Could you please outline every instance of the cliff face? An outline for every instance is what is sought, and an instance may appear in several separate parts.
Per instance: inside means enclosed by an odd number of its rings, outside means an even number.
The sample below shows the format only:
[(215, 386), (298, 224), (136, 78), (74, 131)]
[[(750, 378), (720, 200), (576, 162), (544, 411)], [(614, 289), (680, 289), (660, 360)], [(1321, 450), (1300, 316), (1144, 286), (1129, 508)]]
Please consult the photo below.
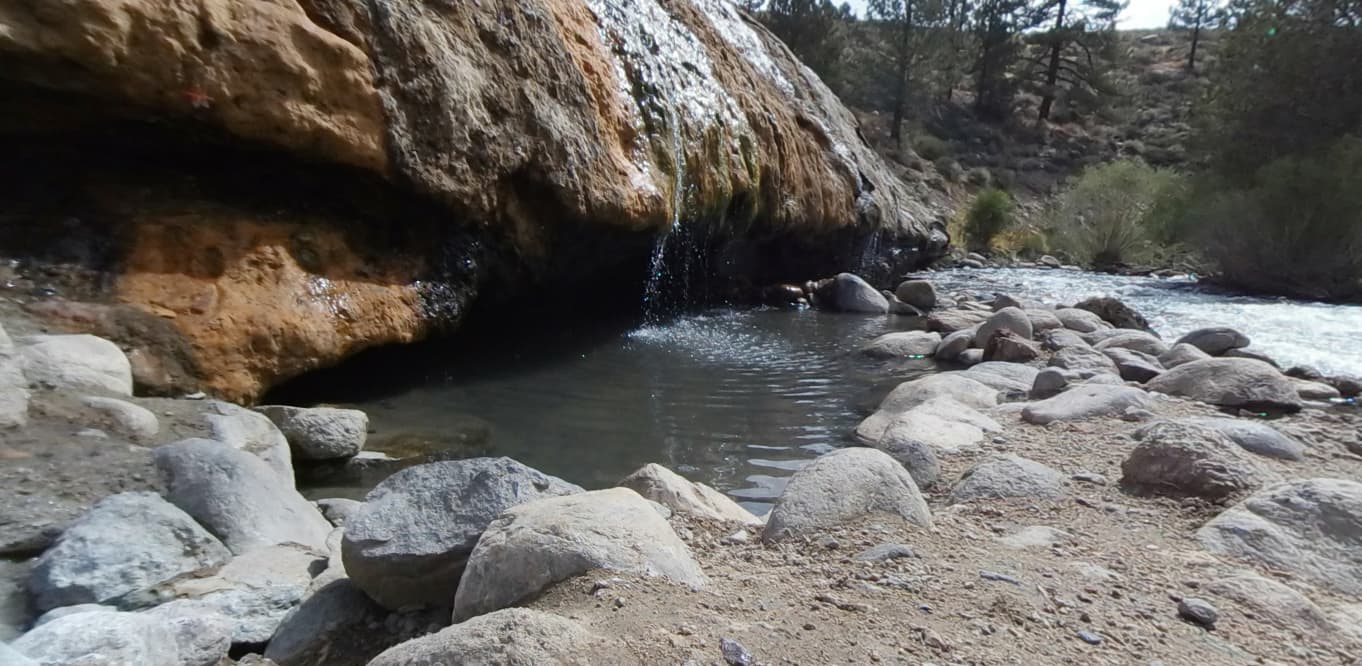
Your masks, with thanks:
[(579, 274), (648, 250), (647, 238), (679, 225), (703, 225), (710, 235), (743, 245), (723, 250), (731, 256), (779, 256), (780, 268), (731, 266), (731, 272), (786, 277), (851, 261), (851, 248), (874, 234), (909, 263), (939, 253), (946, 242), (923, 193), (905, 188), (863, 142), (848, 111), (775, 38), (724, 0), (508, 0), (496, 2), (382, 0), (0, 0), (0, 131), (14, 144), (4, 174), (29, 189), (17, 214), (0, 219), (1, 233), (40, 255), (60, 240), (32, 232), (77, 217), (86, 232), (110, 239), (100, 250), (93, 299), (164, 320), (183, 338), (174, 385), (197, 381), (218, 394), (247, 399), (276, 382), (373, 345), (411, 340), (458, 319), (482, 287)]

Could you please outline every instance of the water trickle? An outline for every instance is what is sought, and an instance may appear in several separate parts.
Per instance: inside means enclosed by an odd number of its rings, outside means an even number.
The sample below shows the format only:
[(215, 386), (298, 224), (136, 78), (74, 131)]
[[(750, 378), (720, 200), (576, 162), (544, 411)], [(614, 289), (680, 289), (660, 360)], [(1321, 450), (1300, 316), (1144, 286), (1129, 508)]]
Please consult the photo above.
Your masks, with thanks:
[[(656, 323), (668, 314), (689, 301), (689, 279), (691, 260), (695, 252), (695, 244), (682, 223), (682, 214), (685, 204), (685, 158), (682, 141), (681, 115), (673, 110), (669, 115), (673, 174), (671, 225), (656, 240), (649, 264), (649, 271), (643, 299), (644, 319), (650, 323)], [(669, 248), (681, 253), (681, 279), (677, 280), (669, 266), (676, 263), (669, 255)]]

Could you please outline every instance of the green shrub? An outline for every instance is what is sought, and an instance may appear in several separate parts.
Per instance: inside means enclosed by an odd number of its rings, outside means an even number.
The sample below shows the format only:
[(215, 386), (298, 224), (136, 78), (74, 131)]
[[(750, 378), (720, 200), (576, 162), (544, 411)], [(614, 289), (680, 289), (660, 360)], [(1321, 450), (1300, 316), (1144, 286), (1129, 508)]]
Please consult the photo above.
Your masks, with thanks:
[(964, 229), (969, 248), (973, 250), (987, 250), (997, 235), (1012, 226), (1015, 206), (1010, 196), (1002, 190), (990, 188), (981, 191), (977, 194), (966, 215)]
[(934, 163), (938, 171), (948, 182), (959, 182), (963, 175), (963, 169), (959, 163), (954, 158), (948, 157), (940, 157)]
[(1362, 298), (1362, 178), (1362, 138), (1343, 137), (1326, 150), (1310, 156), (1279, 159), (1258, 170), (1250, 186), (1236, 188), (1208, 180), (1197, 186), (1196, 204), (1189, 207), (1182, 224), (1199, 240), (1226, 280), (1258, 291), (1321, 298)]
[(952, 152), (949, 144), (945, 141), (933, 135), (924, 133), (914, 137), (912, 145), (915, 152), (923, 158), (930, 161), (934, 161), (949, 155)]
[(980, 187), (990, 187), (993, 183), (993, 178), (988, 168), (982, 167), (978, 167), (969, 170), (967, 174), (967, 181), (972, 185)]
[(1156, 245), (1167, 241), (1171, 225), (1165, 218), (1172, 214), (1164, 200), (1174, 194), (1178, 179), (1175, 173), (1150, 167), (1139, 161), (1123, 160), (1087, 169), (1062, 192), (1049, 213), (1049, 227), (1053, 246), (1077, 262), (1100, 268), (1106, 268), (1146, 259), (1152, 255)]

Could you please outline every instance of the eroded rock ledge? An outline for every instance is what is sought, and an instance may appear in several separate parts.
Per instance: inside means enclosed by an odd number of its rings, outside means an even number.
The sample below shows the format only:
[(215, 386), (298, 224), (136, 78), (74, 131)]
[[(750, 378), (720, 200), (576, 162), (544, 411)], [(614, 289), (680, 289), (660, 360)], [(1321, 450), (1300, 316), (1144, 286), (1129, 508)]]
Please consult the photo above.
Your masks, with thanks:
[[(775, 38), (724, 0), (521, 0), (493, 3), (431, 3), (414, 0), (74, 0), (57, 6), (30, 0), (0, 0), (0, 133), (12, 147), (0, 166), (27, 194), (0, 222), (7, 249), (90, 271), (82, 286), (57, 295), (105, 304), (93, 310), (68, 303), (49, 307), (49, 314), (146, 347), (143, 383), (250, 399), (271, 385), (374, 345), (410, 341), (457, 320), (478, 295), (610, 270), (647, 256), (651, 237), (678, 224), (704, 227), (729, 275), (765, 280), (810, 278), (861, 259), (870, 236), (908, 265), (936, 255), (947, 241), (926, 194), (900, 183), (860, 138), (850, 113)], [(91, 246), (69, 251), (76, 236)]]

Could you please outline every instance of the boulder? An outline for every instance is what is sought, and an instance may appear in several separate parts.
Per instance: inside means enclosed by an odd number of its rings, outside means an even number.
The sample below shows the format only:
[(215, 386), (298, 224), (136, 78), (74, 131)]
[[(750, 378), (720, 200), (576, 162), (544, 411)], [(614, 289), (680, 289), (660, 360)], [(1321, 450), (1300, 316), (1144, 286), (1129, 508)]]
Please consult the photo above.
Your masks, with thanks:
[(922, 311), (917, 308), (898, 299), (894, 292), (887, 290), (881, 290), (881, 293), (889, 304), (889, 313), (897, 316), (912, 318), (921, 322), (921, 327), (914, 326), (914, 330), (920, 330), (925, 329), (925, 317)]
[(1341, 393), (1335, 388), (1325, 383), (1292, 378), (1288, 378), (1296, 390), (1297, 394), (1302, 400), (1315, 401), (1324, 401), (1341, 398)]
[(259, 413), (228, 402), (214, 400), (205, 402), (203, 416), (211, 434), (211, 438), (258, 457), (269, 465), (285, 485), (293, 487), (295, 483), (291, 452), (286, 438), (269, 418)]
[(1064, 328), (1063, 324), (1051, 310), (1041, 309), (1026, 309), (1024, 312), (1031, 322), (1033, 333), (1037, 335), (1044, 331), (1055, 330), (1060, 330)]
[(956, 359), (957, 363), (967, 367), (971, 367), (983, 362), (983, 350), (975, 348), (964, 350)]
[(1222, 356), (1234, 358), (1245, 358), (1260, 361), (1280, 370), (1281, 368), (1277, 361), (1267, 353), (1254, 348), (1234, 348), (1225, 352)]
[(1033, 330), (1031, 322), (1024, 311), (1015, 307), (1006, 307), (996, 312), (979, 326), (975, 335), (974, 346), (984, 348), (996, 331), (1004, 330), (1009, 331), (1024, 339), (1029, 340), (1033, 337)]
[(40, 666), (37, 662), (21, 654), (5, 642), (0, 641), (0, 664), (7, 666)]
[(993, 456), (969, 469), (952, 489), (949, 500), (953, 504), (979, 499), (1025, 498), (1047, 500), (1056, 500), (1064, 496), (1064, 475), (1040, 463), (1011, 454)]
[(873, 446), (894, 455), (886, 444), (893, 443), (901, 444), (911, 441), (920, 442), (939, 454), (946, 455), (957, 454), (977, 447), (984, 439), (984, 430), (976, 425), (961, 421), (953, 417), (914, 408), (900, 415), (888, 425), (881, 437)]
[(15, 640), (10, 646), (13, 650), (43, 666), (77, 665), (102, 666), (128, 665), (147, 666), (180, 666), (184, 665), (173, 627), (161, 618), (140, 613), (114, 612), (96, 612), (66, 615), (37, 627)]
[(1188, 423), (1214, 430), (1224, 435), (1244, 450), (1267, 457), (1295, 461), (1303, 459), (1306, 448), (1301, 442), (1264, 423), (1235, 418), (1209, 417), (1193, 417), (1184, 420)]
[(172, 602), (140, 612), (141, 614), (162, 619), (174, 635), (182, 666), (219, 666), (228, 656), (237, 626), (236, 620), (212, 608), (197, 608), (178, 602)]
[(1091, 311), (1075, 308), (1060, 308), (1054, 311), (1054, 315), (1063, 325), (1067, 329), (1081, 333), (1087, 333), (1111, 326), (1100, 317)]
[(1090, 298), (1076, 304), (1073, 308), (1090, 312), (1106, 322), (1117, 328), (1139, 330), (1154, 333), (1147, 320), (1136, 311), (1115, 297), (1104, 296)]
[(1028, 405), (1022, 411), (1022, 419), (1029, 423), (1043, 425), (1053, 422), (1123, 414), (1128, 409), (1148, 409), (1153, 402), (1148, 394), (1138, 388), (1091, 383), (1072, 387), (1057, 395)]
[(880, 404), (879, 409), (892, 413), (901, 413), (935, 398), (948, 397), (973, 408), (989, 408), (996, 405), (998, 391), (961, 373), (949, 372), (929, 375), (902, 383), (888, 394)]
[(1067, 370), (1097, 372), (1119, 375), (1119, 369), (1111, 358), (1099, 351), (1087, 346), (1071, 346), (1062, 348), (1056, 352), (1047, 364), (1048, 366)]
[(235, 645), (265, 643), (273, 636), (284, 617), (301, 602), (311, 585), (314, 576), (326, 567), (325, 552), (294, 544), (281, 544), (256, 549), (235, 558), (216, 570), (191, 573), (124, 597), (119, 603), (126, 608), (149, 608), (165, 617), (198, 617), (218, 615), (232, 621), (231, 642)]
[(870, 515), (893, 516), (919, 526), (930, 527), (932, 523), (929, 509), (912, 477), (904, 467), (885, 452), (867, 448), (847, 448), (824, 454), (794, 474), (777, 500), (768, 518), (763, 537), (767, 540), (812, 536), (818, 532), (838, 527), (850, 521)]
[(1020, 392), (1024, 393), (1029, 390), (1034, 381), (1040, 369), (1019, 363), (996, 361), (990, 361), (974, 365), (960, 374), (964, 376), (989, 386), (999, 391)]
[(292, 542), (322, 549), (331, 526), (321, 514), (290, 485), (283, 484), (276, 471), (258, 457), (214, 440), (190, 439), (154, 449), (153, 457), (166, 488), (166, 498), (191, 516), (215, 535), (236, 555), (274, 544)]
[(1286, 481), (1264, 488), (1212, 519), (1197, 532), (1197, 538), (1211, 552), (1256, 563), (1270, 570), (1288, 572), (1326, 588), (1354, 596), (1362, 596), (1362, 500), (1362, 483), (1349, 480), (1318, 478)]
[(1216, 502), (1243, 495), (1279, 478), (1276, 474), (1264, 468), (1231, 440), (1217, 431), (1190, 424), (1164, 421), (1142, 427), (1134, 433), (1140, 442), (1122, 463), (1123, 481), (1129, 487), (1145, 491), (1184, 497), (1196, 497)]
[(924, 311), (931, 310), (937, 306), (937, 295), (933, 286), (929, 281), (913, 279), (901, 282), (895, 290), (895, 294), (899, 300), (909, 305)]
[(860, 353), (869, 357), (882, 359), (897, 358), (929, 357), (934, 355), (942, 340), (939, 333), (922, 331), (908, 331), (884, 334), (876, 338), (860, 349)]
[(649, 502), (628, 488), (614, 488), (531, 501), (508, 509), (487, 527), (467, 561), (467, 566), (454, 598), (454, 619), (459, 621), (512, 606), (563, 580), (597, 569), (649, 576), (659, 576), (693, 588), (706, 584), (705, 576), (687, 548)]
[(362, 451), (366, 442), (369, 422), (367, 414), (360, 410), (323, 407), (307, 408), (279, 405), (272, 405), (255, 408), (278, 428), (290, 447), (295, 457), (307, 460), (326, 460), (351, 457)]
[(902, 416), (909, 413), (921, 413), (949, 421), (969, 424), (986, 432), (998, 432), (1002, 427), (995, 421), (972, 408), (950, 397), (937, 397), (920, 404), (905, 412), (892, 412), (880, 410), (863, 420), (855, 429), (855, 440), (866, 446), (874, 446), (880, 439), (888, 428)]
[(940, 466), (935, 449), (924, 440), (929, 438), (907, 427), (890, 427), (873, 447), (884, 452), (900, 463), (908, 472), (919, 489), (929, 488), (940, 478)]
[(105, 392), (115, 395), (128, 396), (132, 394), (131, 366), (126, 356), (118, 346), (107, 340), (95, 336), (83, 335), (37, 335), (21, 339), (17, 351), (22, 371), (28, 382), (67, 390)]
[(1009, 294), (999, 293), (994, 295), (991, 305), (991, 308), (994, 312), (1010, 307), (1021, 309), (1027, 309), (1021, 300)]
[(1116, 364), (1120, 377), (1125, 380), (1144, 383), (1162, 373), (1164, 369), (1156, 357), (1133, 349), (1117, 347), (1109, 347), (1101, 351)]
[(1301, 593), (1279, 582), (1253, 574), (1241, 574), (1215, 580), (1203, 586), (1205, 592), (1232, 602), (1242, 611), (1248, 611), (1256, 621), (1292, 633), (1327, 635), (1337, 632), (1338, 628), (1325, 612)]
[(264, 652), (264, 656), (280, 666), (364, 666), (385, 650), (426, 634), (430, 626), (441, 627), (449, 622), (448, 610), (395, 614), (380, 606), (348, 579), (342, 577), (328, 583), (310, 594), (282, 620)]
[(1177, 340), (1177, 344), (1187, 344), (1197, 348), (1211, 356), (1220, 356), (1233, 349), (1248, 347), (1250, 343), (1250, 339), (1242, 333), (1229, 327), (1206, 327), (1189, 332)]
[(583, 492), (582, 488), (533, 469), (506, 457), (437, 462), (409, 467), (387, 478), (370, 492), (363, 506), (347, 520), (342, 548), (345, 567), (350, 577), (378, 603), (393, 610), (450, 602), (468, 558), (488, 525), (508, 508), (534, 500)]
[(820, 286), (816, 293), (817, 303), (820, 307), (830, 310), (850, 313), (885, 314), (889, 312), (889, 302), (882, 294), (860, 277), (850, 273), (841, 273)]
[(1158, 356), (1158, 360), (1167, 370), (1190, 362), (1211, 358), (1211, 356), (1200, 349), (1191, 345), (1183, 343), (1178, 343), (1170, 347), (1168, 351)]
[(1025, 363), (1040, 357), (1041, 353), (1039, 345), (1012, 332), (1005, 330), (997, 330), (989, 339), (984, 347), (983, 356), (985, 362), (994, 361), (1016, 363)]
[(362, 506), (362, 502), (346, 498), (325, 498), (314, 501), (314, 503), (325, 518), (334, 526), (343, 527), (346, 521)]
[(101, 500), (63, 532), (54, 545), (43, 553), (30, 575), (29, 586), (36, 607), (41, 610), (76, 604), (108, 602), (120, 596), (202, 568), (219, 565), (231, 558), (227, 548), (186, 514), (154, 493), (132, 492), (114, 495)]
[(146, 443), (153, 441), (159, 431), (159, 422), (155, 414), (144, 407), (119, 399), (95, 396), (86, 396), (80, 400), (87, 407), (97, 412), (103, 417), (104, 421), (95, 425), (112, 430), (136, 442)]
[(1077, 333), (1066, 328), (1043, 331), (1038, 335), (1042, 349), (1053, 352), (1068, 347), (1087, 347), (1091, 346)]
[(32, 627), (35, 628), (64, 616), (83, 613), (100, 612), (119, 612), (118, 608), (114, 606), (94, 603), (84, 603), (54, 608), (45, 612), (32, 621)]
[(368, 666), (414, 666), (420, 664), (447, 664), (527, 666), (564, 666), (611, 662), (596, 655), (608, 644), (606, 640), (587, 631), (575, 622), (543, 611), (517, 608), (507, 608), (476, 617), (429, 635), (405, 642), (387, 650), (370, 662)]
[(942, 339), (935, 352), (935, 356), (938, 360), (947, 361), (955, 360), (963, 352), (969, 348), (973, 341), (975, 331), (971, 328), (950, 333)]
[(931, 312), (927, 318), (927, 326), (928, 330), (946, 334), (968, 329), (975, 329), (989, 318), (990, 313), (986, 311), (981, 311), (964, 308), (953, 308)]
[(622, 480), (619, 485), (634, 490), (645, 498), (655, 501), (678, 513), (683, 513), (710, 521), (758, 526), (762, 524), (761, 520), (722, 493), (704, 484), (690, 481), (661, 465), (649, 463)]
[(1231, 358), (1213, 358), (1181, 364), (1146, 383), (1147, 390), (1189, 398), (1216, 405), (1254, 410), (1269, 409), (1296, 411), (1301, 408), (1301, 401), (1291, 381), (1272, 367), (1257, 361)]
[(1096, 349), (1103, 350), (1114, 348), (1121, 348), (1130, 349), (1142, 352), (1156, 358), (1160, 355), (1168, 351), (1167, 345), (1155, 335), (1141, 331), (1128, 330), (1106, 337), (1100, 341), (1093, 344)]

